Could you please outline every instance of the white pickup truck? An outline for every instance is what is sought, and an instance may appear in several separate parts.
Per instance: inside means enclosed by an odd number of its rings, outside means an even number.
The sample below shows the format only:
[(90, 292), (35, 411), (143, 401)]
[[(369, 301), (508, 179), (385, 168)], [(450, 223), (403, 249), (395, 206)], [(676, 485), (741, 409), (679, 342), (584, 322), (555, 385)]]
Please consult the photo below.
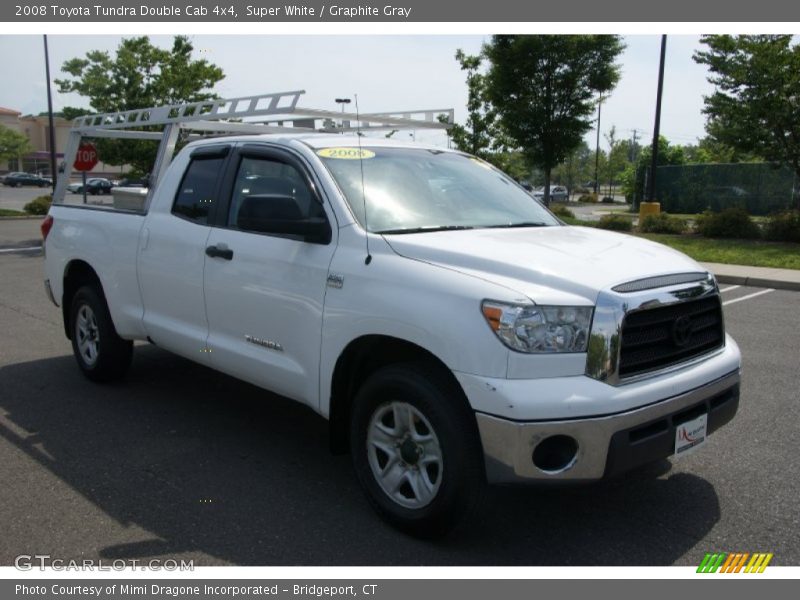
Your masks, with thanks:
[(486, 483), (595, 481), (696, 447), (734, 416), (739, 402), (740, 352), (725, 330), (716, 279), (693, 260), (669, 248), (633, 236), (565, 225), (508, 177), (483, 161), (454, 150), (361, 136), (277, 134), (206, 139), (188, 144), (165, 169), (145, 211), (126, 211), (54, 204), (44, 224), (47, 294), (61, 310), (78, 365), (88, 378), (99, 382), (122, 378), (130, 364), (134, 340), (147, 340), (164, 349), (305, 404), (329, 420), (332, 448), (351, 452), (357, 477), (374, 508), (394, 525), (421, 536), (440, 535), (474, 511)]

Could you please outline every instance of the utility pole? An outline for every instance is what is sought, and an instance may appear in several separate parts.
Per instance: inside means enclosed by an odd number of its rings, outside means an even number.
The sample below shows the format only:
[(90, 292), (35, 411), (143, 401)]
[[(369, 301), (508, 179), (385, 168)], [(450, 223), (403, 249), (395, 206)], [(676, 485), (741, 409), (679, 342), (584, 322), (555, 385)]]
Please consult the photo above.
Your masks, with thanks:
[(594, 181), (594, 191), (595, 195), (599, 196), (599, 150), (600, 130), (602, 97), (602, 92), (598, 99), (598, 111), (597, 122), (596, 143), (595, 164)]
[[(341, 105), (342, 113), (343, 115), (344, 113), (345, 105), (347, 105), (351, 103), (351, 99), (349, 98), (335, 98), (336, 103)], [(343, 128), (344, 121), (342, 117), (342, 126)], [(342, 131), (343, 136), (344, 135), (344, 131)]]
[(57, 175), (56, 166), (55, 131), (54, 124), (54, 119), (52, 103), (51, 84), (49, 65), (49, 57), (47, 35), (43, 35), (44, 45), (45, 66), (46, 76), (46, 82), (48, 109), (49, 133), (50, 159), (52, 189), (55, 193), (56, 179)]
[(658, 144), (660, 132), (660, 126), (663, 84), (665, 57), (667, 36), (662, 34), (657, 94), (656, 110), (652, 149), (652, 155), (647, 198), (649, 202), (655, 202), (656, 174), (656, 170), (658, 159)]

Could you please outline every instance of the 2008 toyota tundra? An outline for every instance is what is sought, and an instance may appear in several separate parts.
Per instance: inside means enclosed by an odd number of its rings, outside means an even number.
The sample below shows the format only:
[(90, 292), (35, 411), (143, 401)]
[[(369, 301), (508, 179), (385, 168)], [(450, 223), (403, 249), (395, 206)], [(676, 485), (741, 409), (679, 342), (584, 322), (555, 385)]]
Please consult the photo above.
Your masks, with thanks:
[(739, 402), (740, 352), (726, 332), (715, 278), (695, 262), (672, 249), (632, 236), (563, 224), (506, 175), (474, 157), (442, 148), (361, 136), (277, 134), (206, 139), (188, 144), (166, 168), (144, 211), (108, 210), (54, 204), (42, 228), (46, 237), (46, 289), (59, 307), (80, 369), (93, 381), (119, 379), (131, 363), (132, 340), (147, 340), (179, 355), (304, 403), (329, 420), (332, 448), (351, 452), (357, 477), (373, 507), (394, 525), (422, 536), (445, 532), (474, 509), (486, 483), (597, 480), (664, 457), (694, 449), (735, 414)]

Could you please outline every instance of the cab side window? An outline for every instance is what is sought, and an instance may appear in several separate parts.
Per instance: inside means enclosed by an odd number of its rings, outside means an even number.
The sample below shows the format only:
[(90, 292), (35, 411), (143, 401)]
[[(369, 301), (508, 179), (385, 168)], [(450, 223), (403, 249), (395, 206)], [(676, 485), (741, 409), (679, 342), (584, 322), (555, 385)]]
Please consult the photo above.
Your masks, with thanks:
[(215, 202), (217, 181), (224, 162), (224, 157), (216, 157), (212, 158), (201, 158), (192, 160), (182, 180), (175, 198), (172, 210), (173, 214), (200, 224), (208, 224), (210, 212)]
[(299, 220), (325, 216), (324, 210), (314, 196), (300, 172), (292, 165), (274, 159), (247, 157), (241, 159), (234, 184), (227, 224), (231, 228), (250, 230), (249, 224), (250, 218), (284, 220)]

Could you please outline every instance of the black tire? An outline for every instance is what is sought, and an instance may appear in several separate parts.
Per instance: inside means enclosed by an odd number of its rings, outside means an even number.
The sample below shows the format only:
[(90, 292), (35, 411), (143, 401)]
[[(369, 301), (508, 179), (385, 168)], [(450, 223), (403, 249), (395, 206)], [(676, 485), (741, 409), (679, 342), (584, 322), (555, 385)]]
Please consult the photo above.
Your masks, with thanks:
[[(373, 509), (393, 526), (416, 537), (436, 538), (469, 521), (480, 506), (486, 485), (483, 455), (474, 415), (459, 387), (443, 369), (423, 363), (387, 366), (372, 374), (358, 391), (354, 400), (350, 432), (351, 450), (356, 475)], [(432, 476), (426, 472), (427, 481), (438, 481), (438, 487), (428, 503), (419, 507), (405, 506), (384, 490), (371, 464), (371, 459), (378, 469), (382, 468), (376, 456), (389, 454), (381, 451), (371, 455), (368, 433), (374, 417), (383, 414), (388, 416), (392, 406), (403, 406), (407, 404), (412, 406), (428, 423), (418, 420), (416, 427), (424, 433), (429, 424), (440, 448), (441, 470), (436, 468)], [(397, 456), (390, 460), (408, 476), (409, 464), (420, 462), (409, 468), (417, 473), (432, 466), (423, 464), (423, 458), (413, 459), (415, 450), (402, 457), (398, 448)], [(402, 498), (402, 502), (414, 502), (415, 492), (409, 481), (405, 481), (396, 493), (402, 493), (403, 486), (408, 486), (405, 494), (414, 498)], [(404, 461), (410, 454), (411, 462)]]
[[(92, 381), (107, 382), (118, 380), (124, 377), (130, 365), (132, 358), (133, 345), (131, 341), (120, 338), (115, 329), (105, 300), (101, 292), (94, 286), (83, 286), (75, 294), (71, 302), (69, 327), (74, 355), (83, 374)], [(87, 337), (81, 333), (88, 329), (82, 325), (89, 323), (88, 330), (95, 337), (94, 354), (81, 344)], [(85, 307), (89, 312), (83, 312)]]

